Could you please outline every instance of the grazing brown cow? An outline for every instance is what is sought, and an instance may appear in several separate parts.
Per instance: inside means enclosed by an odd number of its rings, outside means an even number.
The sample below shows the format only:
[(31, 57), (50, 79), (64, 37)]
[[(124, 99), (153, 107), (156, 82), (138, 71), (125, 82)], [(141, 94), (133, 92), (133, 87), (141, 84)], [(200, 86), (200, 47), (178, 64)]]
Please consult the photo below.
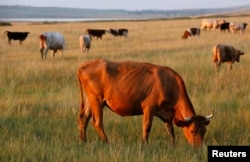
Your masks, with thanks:
[(235, 61), (240, 62), (240, 56), (245, 54), (239, 50), (237, 50), (233, 47), (228, 45), (222, 44), (218, 44), (213, 47), (213, 61), (215, 65), (217, 71), (219, 71), (219, 67), (221, 63), (227, 62), (228, 64), (228, 70), (230, 70), (232, 69), (232, 65)]
[[(183, 128), (184, 134), (189, 143), (193, 145), (201, 145), (206, 129), (206, 125), (208, 125), (212, 116), (212, 114), (208, 116), (203, 116), (197, 115), (187, 93), (184, 82), (179, 74), (170, 68), (165, 66), (159, 66), (148, 63), (130, 62), (114, 62), (107, 60), (99, 59), (87, 62), (78, 69), (78, 76), (81, 99), (79, 113), (78, 124), (80, 131), (80, 135), (82, 140), (86, 141), (86, 130), (89, 120), (93, 115), (93, 124), (97, 132), (104, 142), (109, 142), (103, 128), (103, 108), (106, 106), (114, 112), (122, 116), (126, 116), (143, 115), (143, 132), (142, 139), (146, 142), (148, 141), (148, 137), (154, 116), (158, 117), (164, 122), (166, 127), (172, 138), (173, 144), (175, 140), (173, 123)], [(86, 95), (84, 100), (84, 94)]]
[(11, 43), (12, 38), (14, 40), (19, 40), (20, 46), (22, 44), (22, 40), (23, 42), (27, 37), (29, 33), (30, 32), (15, 32), (5, 31), (4, 34), (4, 36), (7, 34), (9, 46)]
[(189, 28), (185, 30), (183, 35), (182, 38), (185, 39), (190, 38), (192, 36), (199, 36), (200, 34), (200, 28)]
[(93, 37), (96, 37), (98, 40), (98, 38), (102, 39), (102, 37), (106, 32), (106, 30), (102, 29), (87, 29), (86, 32)]

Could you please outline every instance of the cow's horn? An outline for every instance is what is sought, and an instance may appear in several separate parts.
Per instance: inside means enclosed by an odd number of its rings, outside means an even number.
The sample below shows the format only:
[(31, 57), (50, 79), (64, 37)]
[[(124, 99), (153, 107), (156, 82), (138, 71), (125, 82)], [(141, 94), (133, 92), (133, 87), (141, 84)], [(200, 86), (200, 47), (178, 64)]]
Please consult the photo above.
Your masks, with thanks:
[(206, 120), (210, 120), (213, 116), (213, 112), (209, 115), (205, 116)]
[(187, 122), (191, 121), (191, 117), (186, 117), (185, 116), (184, 121)]

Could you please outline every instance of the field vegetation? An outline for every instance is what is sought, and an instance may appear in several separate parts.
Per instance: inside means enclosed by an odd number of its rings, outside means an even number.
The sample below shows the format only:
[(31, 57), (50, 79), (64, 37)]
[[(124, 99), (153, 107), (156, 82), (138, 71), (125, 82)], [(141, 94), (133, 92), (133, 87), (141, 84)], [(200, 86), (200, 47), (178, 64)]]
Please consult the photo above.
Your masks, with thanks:
[[(138, 21), (77, 22), (59, 23), (45, 23), (11, 22), (12, 26), (0, 27), (0, 33), (7, 31), (27, 31), (31, 33), (21, 46), (15, 40), (9, 46), (6, 38), (0, 40), (0, 161), (122, 161), (151, 162), (168, 161), (179, 162), (183, 161), (190, 162), (198, 162), (207, 161), (207, 145), (250, 145), (250, 139), (250, 69), (250, 30), (247, 26), (245, 33), (239, 34), (221, 33), (218, 29), (214, 32), (210, 31), (202, 31), (200, 37), (193, 37), (187, 41), (180, 38), (187, 27), (200, 27), (202, 19), (172, 19), (170, 20)], [(169, 66), (178, 72), (183, 78), (186, 84), (187, 90), (197, 114), (207, 115), (214, 111), (214, 115), (207, 129), (203, 145), (199, 148), (192, 148), (185, 140), (181, 128), (175, 127), (176, 145), (172, 146), (170, 137), (165, 130), (164, 124), (155, 117), (151, 131), (148, 144), (141, 144), (142, 126), (142, 116), (128, 117), (120, 117), (106, 108), (104, 112), (104, 127), (109, 139), (109, 144), (103, 144), (90, 122), (87, 134), (88, 142), (82, 143), (79, 139), (79, 133), (77, 125), (77, 121), (79, 102), (79, 90), (76, 75), (76, 71), (82, 62), (98, 58), (103, 58), (117, 61), (130, 60)], [(50, 52), (46, 60), (42, 60), (39, 51), (39, 34), (46, 31), (58, 31), (64, 34), (66, 41), (66, 47), (63, 59), (58, 52), (53, 60)], [(233, 71), (227, 71), (227, 64), (222, 64), (219, 74), (216, 72), (212, 61), (212, 47), (218, 43), (224, 43), (246, 52), (241, 58), (241, 62), (233, 64)], [(84, 33), (86, 28), (96, 28), (105, 29), (122, 27), (130, 29), (128, 39), (114, 37), (107, 33), (102, 40), (93, 39), (90, 53), (86, 54), (81, 53), (78, 41), (79, 36)], [(229, 21), (245, 22), (250, 24), (249, 17), (228, 17), (224, 18)]]

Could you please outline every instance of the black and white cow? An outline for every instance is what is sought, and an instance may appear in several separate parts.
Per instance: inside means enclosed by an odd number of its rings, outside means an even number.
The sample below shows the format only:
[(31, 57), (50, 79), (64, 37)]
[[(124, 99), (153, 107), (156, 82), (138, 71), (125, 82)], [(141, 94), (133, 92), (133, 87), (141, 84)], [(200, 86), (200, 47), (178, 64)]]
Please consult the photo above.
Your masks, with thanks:
[(119, 36), (124, 36), (125, 39), (128, 35), (128, 29), (122, 28), (120, 29), (110, 29), (106, 32), (110, 32), (109, 33), (116, 37)]
[(190, 38), (192, 36), (199, 36), (200, 34), (200, 28), (194, 28), (196, 27), (192, 28), (189, 28), (184, 31), (184, 33), (182, 37), (184, 39)]

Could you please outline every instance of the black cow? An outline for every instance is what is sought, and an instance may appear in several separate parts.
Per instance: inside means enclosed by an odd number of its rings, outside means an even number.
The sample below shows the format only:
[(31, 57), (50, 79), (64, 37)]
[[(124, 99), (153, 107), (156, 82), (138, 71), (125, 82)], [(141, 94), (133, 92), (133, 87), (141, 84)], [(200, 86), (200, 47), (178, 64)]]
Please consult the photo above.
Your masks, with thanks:
[(126, 38), (128, 34), (128, 29), (122, 28), (120, 29), (111, 29), (107, 31), (112, 34), (112, 35), (116, 37), (119, 36), (124, 36)]
[(20, 42), (20, 46), (22, 44), (22, 40), (23, 42), (27, 37), (29, 33), (30, 32), (15, 32), (6, 31), (4, 32), (4, 36), (5, 36), (7, 32), (8, 42), (10, 45), (11, 43), (11, 39), (15, 40), (19, 40)]
[(87, 29), (86, 32), (93, 37), (96, 37), (98, 40), (98, 38), (102, 39), (102, 37), (106, 32), (106, 30), (102, 29)]
[(221, 32), (224, 31), (225, 33), (225, 30), (229, 30), (227, 31), (230, 32), (230, 23), (228, 22), (226, 22), (220, 25), (220, 27)]

